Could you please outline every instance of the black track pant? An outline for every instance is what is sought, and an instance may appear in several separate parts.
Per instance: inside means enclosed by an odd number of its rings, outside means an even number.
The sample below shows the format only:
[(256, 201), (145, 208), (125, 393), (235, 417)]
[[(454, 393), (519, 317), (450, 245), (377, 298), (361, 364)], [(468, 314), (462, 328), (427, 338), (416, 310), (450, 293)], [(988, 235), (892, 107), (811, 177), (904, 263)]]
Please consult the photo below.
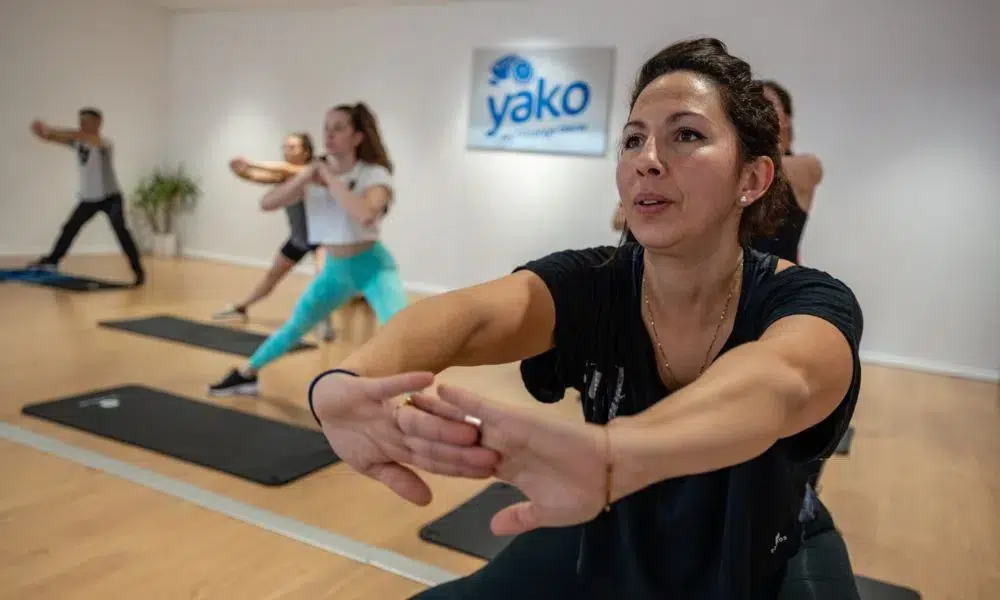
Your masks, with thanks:
[(137, 275), (143, 273), (139, 252), (134, 240), (125, 223), (123, 201), (121, 194), (114, 194), (100, 201), (94, 202), (79, 202), (75, 209), (63, 226), (60, 234), (50, 254), (42, 259), (42, 262), (58, 264), (68, 251), (72, 243), (82, 227), (100, 211), (106, 214), (117, 237), (119, 244), (128, 258), (131, 268)]

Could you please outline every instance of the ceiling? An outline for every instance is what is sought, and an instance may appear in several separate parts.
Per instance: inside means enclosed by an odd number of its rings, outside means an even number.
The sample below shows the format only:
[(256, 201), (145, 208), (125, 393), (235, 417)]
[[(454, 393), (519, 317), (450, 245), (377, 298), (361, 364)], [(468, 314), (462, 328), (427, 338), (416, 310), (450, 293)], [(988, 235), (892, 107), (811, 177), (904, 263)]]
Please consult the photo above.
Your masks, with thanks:
[(297, 9), (338, 8), (350, 6), (432, 5), (438, 5), (489, 1), (494, 2), (512, 2), (524, 0), (130, 0), (137, 3), (154, 6), (173, 11), (228, 11), (251, 10), (282, 10)]

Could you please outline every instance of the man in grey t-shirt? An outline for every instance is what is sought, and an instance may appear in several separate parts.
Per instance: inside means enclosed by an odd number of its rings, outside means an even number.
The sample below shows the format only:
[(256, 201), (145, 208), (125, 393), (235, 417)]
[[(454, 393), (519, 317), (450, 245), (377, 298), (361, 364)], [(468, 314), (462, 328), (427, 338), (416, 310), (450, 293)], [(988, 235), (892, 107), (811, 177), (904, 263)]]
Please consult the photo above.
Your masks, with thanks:
[(138, 249), (125, 223), (123, 200), (113, 163), (113, 148), (110, 140), (101, 136), (100, 131), (103, 120), (101, 112), (94, 108), (84, 108), (79, 111), (79, 129), (55, 129), (37, 120), (31, 124), (31, 131), (38, 137), (46, 141), (63, 144), (76, 151), (80, 179), (77, 206), (65, 223), (51, 252), (31, 266), (39, 268), (56, 268), (82, 227), (100, 211), (106, 214), (135, 275), (135, 285), (142, 285), (145, 277)]

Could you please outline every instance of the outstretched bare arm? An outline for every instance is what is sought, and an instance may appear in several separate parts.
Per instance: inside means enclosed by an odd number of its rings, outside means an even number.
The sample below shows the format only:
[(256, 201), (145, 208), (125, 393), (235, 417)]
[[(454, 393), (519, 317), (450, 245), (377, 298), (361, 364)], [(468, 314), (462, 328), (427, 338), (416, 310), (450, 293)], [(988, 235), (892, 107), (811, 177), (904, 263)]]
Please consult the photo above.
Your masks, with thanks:
[(411, 305), (396, 315), (364, 345), (348, 357), (340, 366), (364, 376), (379, 377), (414, 371), (439, 372), (449, 367), (507, 363), (541, 354), (552, 347), (552, 337), (555, 324), (555, 306), (547, 287), (537, 275), (526, 270), (490, 282), (424, 299)]
[(39, 120), (32, 121), (30, 129), (32, 133), (37, 137), (45, 141), (67, 145), (77, 141), (82, 141), (86, 142), (92, 146), (106, 146), (107, 142), (96, 135), (86, 134), (77, 129), (65, 128), (57, 128), (51, 127)]

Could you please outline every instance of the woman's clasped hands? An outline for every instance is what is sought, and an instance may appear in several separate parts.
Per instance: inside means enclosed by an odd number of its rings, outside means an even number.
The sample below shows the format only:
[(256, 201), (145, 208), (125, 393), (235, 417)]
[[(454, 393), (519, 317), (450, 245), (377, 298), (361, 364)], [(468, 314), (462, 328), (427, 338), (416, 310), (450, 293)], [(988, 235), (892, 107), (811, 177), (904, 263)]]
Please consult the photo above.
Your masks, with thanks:
[(608, 438), (603, 427), (574, 421), (530, 405), (521, 405), (485, 398), (468, 390), (442, 383), (433, 391), (429, 389), (436, 382), (432, 373), (416, 372), (384, 377), (364, 377), (342, 372), (332, 372), (317, 379), (310, 393), (313, 410), (332, 449), (341, 459), (357, 471), (386, 485), (401, 497), (419, 506), (431, 502), (432, 492), (417, 470), (448, 476), (481, 479), (495, 477), (515, 485), (528, 499), (496, 513), (490, 526), (496, 535), (514, 535), (541, 527), (569, 526), (591, 520), (607, 505), (610, 482)]

